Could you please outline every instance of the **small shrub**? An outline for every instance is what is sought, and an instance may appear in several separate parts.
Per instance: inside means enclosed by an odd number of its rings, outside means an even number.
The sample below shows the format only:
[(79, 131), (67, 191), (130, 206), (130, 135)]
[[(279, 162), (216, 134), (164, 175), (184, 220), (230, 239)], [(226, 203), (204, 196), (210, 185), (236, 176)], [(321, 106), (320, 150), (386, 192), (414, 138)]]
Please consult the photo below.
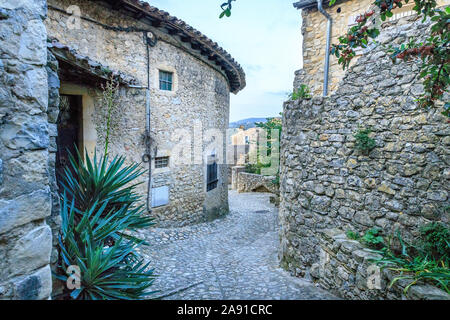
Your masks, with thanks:
[(246, 168), (245, 171), (246, 173), (259, 174), (259, 175), (262, 174), (262, 168), (270, 168), (271, 164), (263, 164), (259, 161), (255, 164), (246, 164)]
[(256, 174), (260, 174), (261, 172), (261, 168), (254, 164), (246, 164), (245, 172), (247, 173)]
[(376, 249), (381, 249), (385, 244), (384, 239), (382, 236), (382, 230), (378, 228), (372, 228), (365, 232), (364, 236), (360, 239), (361, 242), (371, 248)]
[(311, 97), (310, 90), (308, 86), (304, 84), (301, 84), (299, 89), (293, 91), (293, 93), (289, 95), (289, 98), (295, 101), (295, 100), (304, 99), (311, 99)]
[(354, 232), (350, 230), (349, 229), (346, 233), (347, 237), (352, 240), (360, 240), (361, 236), (360, 238), (359, 234)]
[(371, 129), (364, 129), (360, 128), (355, 134), (354, 136), (356, 140), (355, 144), (355, 148), (365, 154), (369, 153), (372, 150), (376, 147), (376, 141), (368, 135), (372, 132)]

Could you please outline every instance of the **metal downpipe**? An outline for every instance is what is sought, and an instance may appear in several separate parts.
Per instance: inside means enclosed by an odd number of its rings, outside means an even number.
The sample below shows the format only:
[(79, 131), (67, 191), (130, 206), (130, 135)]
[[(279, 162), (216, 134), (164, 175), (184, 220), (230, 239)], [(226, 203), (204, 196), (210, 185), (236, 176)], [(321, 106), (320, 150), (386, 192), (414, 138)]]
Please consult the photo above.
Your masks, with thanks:
[(148, 213), (152, 212), (151, 206), (152, 182), (152, 167), (151, 144), (151, 120), (150, 91), (150, 51), (149, 53), (150, 47), (148, 33), (144, 33), (144, 39), (146, 47), (147, 69), (147, 77), (146, 100), (146, 124), (145, 128), (146, 132), (145, 142), (146, 146), (146, 153), (143, 157), (143, 163), (148, 162), (148, 188), (147, 199), (146, 204)]
[(331, 43), (332, 19), (331, 17), (323, 8), (323, 0), (317, 0), (317, 3), (319, 12), (327, 18), (327, 31), (325, 59), (324, 74), (323, 95), (324, 97), (328, 95), (328, 91), (329, 71), (330, 49)]

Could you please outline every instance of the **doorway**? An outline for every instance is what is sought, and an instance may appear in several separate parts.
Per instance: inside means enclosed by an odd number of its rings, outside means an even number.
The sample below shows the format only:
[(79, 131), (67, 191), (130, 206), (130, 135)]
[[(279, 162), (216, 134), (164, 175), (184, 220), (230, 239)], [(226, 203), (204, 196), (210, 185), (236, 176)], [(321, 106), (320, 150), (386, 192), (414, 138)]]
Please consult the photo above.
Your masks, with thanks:
[(81, 154), (83, 151), (83, 120), (82, 95), (60, 95), (60, 108), (59, 117), (57, 123), (57, 127), (58, 133), (56, 141), (57, 146), (56, 161), (56, 175), (58, 186), (61, 190), (60, 182), (64, 174), (64, 169), (70, 167), (69, 153), (75, 156), (77, 147)]

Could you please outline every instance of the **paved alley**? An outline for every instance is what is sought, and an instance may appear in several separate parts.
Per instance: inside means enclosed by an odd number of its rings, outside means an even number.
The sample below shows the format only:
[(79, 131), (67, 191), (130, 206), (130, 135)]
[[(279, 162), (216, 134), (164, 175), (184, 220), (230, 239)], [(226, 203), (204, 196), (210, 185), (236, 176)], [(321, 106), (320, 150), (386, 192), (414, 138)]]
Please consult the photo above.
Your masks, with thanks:
[(145, 237), (152, 246), (141, 249), (144, 255), (148, 258), (159, 275), (155, 282), (154, 289), (161, 291), (156, 295), (165, 299), (258, 299), (262, 300), (281, 299), (334, 299), (332, 295), (305, 280), (293, 277), (279, 267), (277, 258), (278, 238), (277, 208), (269, 202), (270, 194), (258, 193), (249, 193), (239, 194), (235, 191), (229, 191), (230, 213), (227, 217), (211, 222), (187, 227), (167, 229), (154, 228)]

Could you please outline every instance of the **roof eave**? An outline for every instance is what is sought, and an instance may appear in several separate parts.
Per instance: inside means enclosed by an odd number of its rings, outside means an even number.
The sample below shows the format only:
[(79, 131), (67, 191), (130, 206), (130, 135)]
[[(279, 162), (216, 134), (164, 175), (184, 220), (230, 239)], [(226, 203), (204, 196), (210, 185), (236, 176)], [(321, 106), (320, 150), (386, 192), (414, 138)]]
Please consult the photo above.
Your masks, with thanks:
[(175, 17), (164, 11), (152, 6), (145, 2), (138, 0), (121, 0), (121, 3), (131, 6), (152, 18), (161, 23), (160, 27), (164, 24), (166, 24), (181, 34), (186, 35), (186, 39), (190, 41), (194, 39), (200, 45), (209, 52), (214, 53), (209, 56), (214, 56), (220, 59), (230, 86), (230, 92), (236, 94), (240, 91), (245, 88), (246, 84), (245, 73), (241, 66), (222, 48), (216, 43), (183, 21)]
[[(317, 8), (317, 0), (303, 0), (293, 3), (294, 8), (299, 9), (297, 10), (304, 9)], [(329, 0), (324, 0), (323, 3), (325, 4), (327, 4), (331, 1)], [(342, 2), (347, 1), (347, 0), (339, 0), (335, 2)]]

